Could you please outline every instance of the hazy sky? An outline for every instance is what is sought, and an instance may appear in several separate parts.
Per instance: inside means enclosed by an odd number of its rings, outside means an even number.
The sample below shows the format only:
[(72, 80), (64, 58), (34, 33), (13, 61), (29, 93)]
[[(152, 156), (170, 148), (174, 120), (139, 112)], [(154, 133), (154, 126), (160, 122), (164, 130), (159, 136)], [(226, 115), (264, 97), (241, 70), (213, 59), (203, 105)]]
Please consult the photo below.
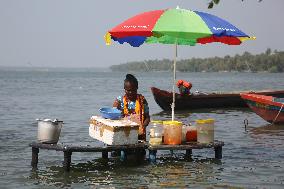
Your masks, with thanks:
[(182, 59), (196, 57), (206, 57), (232, 55), (248, 51), (254, 54), (263, 52), (268, 48), (284, 51), (284, 42), (283, 38), (284, 34), (284, 0), (264, 0), (260, 3), (256, 0), (221, 0), (221, 4), (212, 9), (207, 9), (207, 0), (0, 0), (0, 66), (28, 66), (55, 67), (107, 67), (114, 64), (124, 63), (129, 61), (155, 59), (172, 58), (174, 54), (172, 45), (152, 44), (144, 44), (138, 48), (134, 48), (128, 45), (113, 44), (112, 46), (106, 46), (103, 37), (107, 30), (112, 28), (121, 22), (139, 13), (152, 10), (180, 7), (186, 9), (197, 10), (213, 14), (227, 20), (249, 35), (258, 37), (256, 41), (247, 41), (239, 46), (230, 46), (218, 43), (214, 44), (198, 45), (194, 47), (186, 46), (182, 46), (178, 47), (178, 58)]

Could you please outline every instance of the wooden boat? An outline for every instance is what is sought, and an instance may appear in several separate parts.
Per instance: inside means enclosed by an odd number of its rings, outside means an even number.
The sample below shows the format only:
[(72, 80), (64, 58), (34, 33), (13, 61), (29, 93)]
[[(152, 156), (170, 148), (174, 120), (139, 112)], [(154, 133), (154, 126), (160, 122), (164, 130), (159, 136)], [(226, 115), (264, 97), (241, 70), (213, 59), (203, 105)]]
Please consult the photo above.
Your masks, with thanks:
[(241, 95), (241, 96), (246, 102), (251, 109), (258, 115), (268, 122), (278, 124), (283, 124), (284, 122), (284, 98), (276, 98), (272, 96), (268, 96), (255, 94), (250, 94), (244, 93), (239, 95)]
[[(175, 110), (185, 110), (205, 108), (230, 108), (247, 107), (246, 103), (241, 97), (239, 92), (235, 92), (231, 93), (201, 93), (197, 94), (195, 93), (191, 95), (187, 96), (182, 96), (176, 92), (176, 97)], [(172, 92), (170, 92), (153, 87), (150, 88), (152, 92), (155, 100), (158, 105), (164, 110), (171, 110), (172, 98)], [(259, 91), (254, 92), (250, 91), (250, 92), (246, 91), (246, 93), (260, 94), (272, 96), (282, 98), (284, 97), (284, 90), (273, 91), (269, 90)]]

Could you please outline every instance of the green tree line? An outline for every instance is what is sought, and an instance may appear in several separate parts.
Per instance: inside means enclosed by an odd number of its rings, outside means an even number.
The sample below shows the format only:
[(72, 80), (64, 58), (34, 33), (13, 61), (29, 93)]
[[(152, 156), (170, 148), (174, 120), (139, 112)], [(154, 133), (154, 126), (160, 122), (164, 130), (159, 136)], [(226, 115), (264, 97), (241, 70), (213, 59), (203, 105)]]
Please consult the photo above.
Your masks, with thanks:
[[(232, 72), (236, 71), (241, 72), (272, 72), (270, 73), (283, 72), (284, 70), (284, 51), (278, 51), (276, 50), (272, 51), (269, 47), (264, 53), (253, 55), (249, 52), (245, 52), (241, 55), (230, 56), (228, 55), (224, 57), (201, 58), (197, 58), (185, 59), (177, 61), (177, 71), (184, 72), (217, 72), (224, 71)], [(130, 62), (118, 65), (113, 65), (109, 68), (113, 71), (120, 71), (124, 72), (131, 71), (139, 72), (152, 71), (171, 71), (173, 67), (173, 61), (168, 59), (161, 60), (150, 60)]]

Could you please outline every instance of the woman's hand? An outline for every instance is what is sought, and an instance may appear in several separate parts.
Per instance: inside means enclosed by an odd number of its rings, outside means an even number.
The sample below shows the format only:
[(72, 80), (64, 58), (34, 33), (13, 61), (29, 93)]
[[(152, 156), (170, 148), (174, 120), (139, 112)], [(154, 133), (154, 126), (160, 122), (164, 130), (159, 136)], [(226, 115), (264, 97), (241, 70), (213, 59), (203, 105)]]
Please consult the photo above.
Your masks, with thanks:
[(125, 116), (125, 119), (132, 121), (140, 125), (141, 124), (140, 120), (139, 115), (135, 114), (132, 114), (128, 116)]
[(140, 135), (144, 134), (144, 127), (141, 123), (139, 115), (135, 114), (131, 114), (131, 115), (125, 117), (124, 119), (130, 120), (138, 124), (139, 126), (138, 134)]

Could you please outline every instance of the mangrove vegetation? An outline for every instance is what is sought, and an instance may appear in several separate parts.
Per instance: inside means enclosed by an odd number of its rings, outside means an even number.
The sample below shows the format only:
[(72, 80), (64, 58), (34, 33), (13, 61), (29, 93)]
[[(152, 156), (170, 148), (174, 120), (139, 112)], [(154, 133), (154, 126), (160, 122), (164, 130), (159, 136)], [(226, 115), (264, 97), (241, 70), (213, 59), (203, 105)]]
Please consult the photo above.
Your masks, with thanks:
[[(241, 55), (238, 54), (234, 56), (217, 57), (207, 58), (197, 58), (185, 59), (177, 61), (177, 71), (184, 72), (248, 72), (272, 72), (270, 73), (283, 72), (284, 70), (284, 51), (278, 51), (276, 50), (272, 51), (269, 47), (264, 53), (253, 55), (249, 52), (245, 52)], [(172, 70), (173, 64), (173, 60), (167, 59), (161, 60), (150, 60), (131, 62), (126, 63), (118, 65), (114, 65), (109, 68), (113, 71), (120, 71), (124, 72), (131, 71), (139, 72), (154, 71), (168, 71)]]

